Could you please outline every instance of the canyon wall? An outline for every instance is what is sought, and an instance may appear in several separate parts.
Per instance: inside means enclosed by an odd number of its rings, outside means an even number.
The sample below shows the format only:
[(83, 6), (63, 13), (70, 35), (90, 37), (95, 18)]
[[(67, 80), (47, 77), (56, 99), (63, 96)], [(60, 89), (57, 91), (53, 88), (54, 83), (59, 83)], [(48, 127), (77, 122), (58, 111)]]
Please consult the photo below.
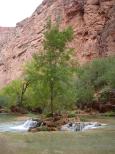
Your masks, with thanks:
[(52, 22), (60, 24), (60, 28), (64, 28), (68, 26), (72, 26), (74, 31), (74, 39), (70, 45), (75, 49), (75, 56), (77, 60), (81, 63), (92, 60), (93, 58), (112, 55), (115, 55), (115, 0), (44, 0), (40, 6), (36, 9), (32, 16), (18, 23), (17, 23), (16, 27), (12, 28), (6, 28), (0, 27), (0, 88), (7, 84), (11, 81), (21, 76), (24, 63), (31, 59), (33, 52), (39, 52), (42, 47), (43, 33), (46, 28), (46, 24), (49, 18), (51, 18)]

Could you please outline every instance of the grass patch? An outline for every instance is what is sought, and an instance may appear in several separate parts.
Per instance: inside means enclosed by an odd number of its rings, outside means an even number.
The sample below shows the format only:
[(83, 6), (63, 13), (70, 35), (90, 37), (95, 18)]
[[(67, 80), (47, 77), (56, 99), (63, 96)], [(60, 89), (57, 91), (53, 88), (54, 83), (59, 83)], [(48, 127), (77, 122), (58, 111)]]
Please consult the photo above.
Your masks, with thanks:
[(107, 112), (102, 115), (106, 116), (110, 116), (109, 117), (115, 116), (115, 112), (111, 111), (112, 112)]
[[(106, 154), (104, 153), (110, 154), (114, 154), (115, 152), (115, 130), (112, 130), (108, 132), (108, 130), (93, 130), (95, 131), (90, 131), (82, 133), (75, 133), (59, 132), (51, 133), (47, 132), (43, 133), (42, 132), (34, 134), (7, 134), (7, 138), (6, 135), (2, 135), (2, 141), (0, 145), (0, 149), (6, 154), (10, 154), (7, 152), (11, 150), (12, 154), (59, 154), (57, 153), (66, 154), (90, 154), (88, 153), (95, 154)], [(1, 134), (0, 136), (0, 141), (1, 139)], [(3, 141), (4, 138), (4, 143)], [(7, 144), (7, 149), (6, 147)]]

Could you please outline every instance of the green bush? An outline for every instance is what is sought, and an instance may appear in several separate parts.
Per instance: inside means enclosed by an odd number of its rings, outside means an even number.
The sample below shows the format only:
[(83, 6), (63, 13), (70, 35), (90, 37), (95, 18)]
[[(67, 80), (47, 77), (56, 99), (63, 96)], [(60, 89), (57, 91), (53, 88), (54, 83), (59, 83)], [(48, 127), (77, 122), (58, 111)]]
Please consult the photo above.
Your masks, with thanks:
[(25, 97), (24, 94), (22, 98), (22, 93), (24, 89), (25, 81), (21, 80), (15, 80), (13, 81), (5, 87), (0, 91), (0, 97), (3, 99), (1, 100), (2, 102), (4, 98), (5, 104), (6, 106), (10, 108), (12, 105), (19, 105), (21, 106), (22, 101), (25, 101)]
[(91, 103), (95, 100), (102, 102), (107, 102), (109, 98), (109, 93), (110, 89), (115, 88), (115, 57), (108, 57), (106, 58), (100, 58), (93, 61), (82, 66), (78, 68), (77, 69), (77, 73), (78, 75), (76, 80), (77, 82), (76, 86), (77, 90), (76, 91), (77, 99), (77, 103), (86, 104)]
[(67, 111), (68, 117), (68, 118), (72, 118), (76, 117), (77, 113), (76, 115), (76, 111), (69, 111), (68, 113)]
[(2, 107), (6, 107), (7, 106), (8, 98), (4, 96), (0, 96), (0, 106)]
[(115, 112), (111, 111), (109, 112), (107, 112), (102, 115), (110, 117), (112, 116), (115, 116)]

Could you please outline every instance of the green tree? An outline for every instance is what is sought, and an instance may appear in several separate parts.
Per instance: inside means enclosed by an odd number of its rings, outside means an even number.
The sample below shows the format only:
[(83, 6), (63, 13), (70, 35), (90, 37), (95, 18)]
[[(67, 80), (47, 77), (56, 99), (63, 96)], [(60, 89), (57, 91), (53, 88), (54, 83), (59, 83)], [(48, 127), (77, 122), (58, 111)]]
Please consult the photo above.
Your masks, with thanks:
[(8, 106), (10, 106), (14, 104), (14, 105), (23, 106), (24, 98), (26, 91), (29, 85), (29, 81), (21, 80), (15, 80), (13, 81), (4, 88), (2, 89), (0, 94), (2, 98), (3, 96), (7, 98), (8, 102)]
[(73, 68), (72, 70), (71, 60), (72, 54), (73, 49), (68, 47), (67, 44), (72, 40), (73, 36), (73, 32), (71, 28), (70, 27), (62, 31), (61, 32), (57, 26), (52, 27), (49, 23), (48, 30), (44, 34), (43, 51), (38, 54), (35, 54), (33, 57), (32, 62), (27, 65), (26, 69), (26, 73), (28, 80), (30, 80), (33, 86), (34, 92), (37, 88), (37, 93), (39, 96), (39, 101), (41, 97), (43, 102), (45, 102), (49, 103), (50, 109), (51, 114), (53, 115), (54, 111), (54, 102), (58, 101), (63, 98), (67, 98), (67, 95), (70, 95), (70, 92), (68, 90), (68, 86), (72, 85), (69, 80), (72, 80)]

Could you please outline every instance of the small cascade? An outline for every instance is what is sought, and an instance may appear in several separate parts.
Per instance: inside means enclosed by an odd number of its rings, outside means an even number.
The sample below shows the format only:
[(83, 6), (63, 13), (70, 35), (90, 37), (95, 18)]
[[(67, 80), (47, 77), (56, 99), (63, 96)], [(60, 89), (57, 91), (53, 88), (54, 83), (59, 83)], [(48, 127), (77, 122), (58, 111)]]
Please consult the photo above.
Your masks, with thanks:
[(99, 128), (106, 125), (107, 124), (103, 124), (96, 122), (80, 122), (76, 123), (69, 123), (65, 125), (64, 124), (61, 128), (62, 131), (74, 131), (72, 132), (77, 131), (84, 131), (94, 129)]
[(41, 122), (37, 120), (31, 119), (29, 120), (25, 121), (27, 122), (22, 121), (14, 122), (1, 123), (0, 126), (0, 132), (25, 132), (29, 130), (30, 128), (34, 128), (41, 125)]
[[(43, 122), (37, 119), (30, 119), (25, 122), (20, 121), (16, 122), (14, 122), (4, 123), (0, 124), (0, 132), (26, 132), (34, 128), (40, 127), (40, 126), (42, 127), (43, 126)], [(93, 129), (100, 128), (104, 126), (106, 126), (106, 124), (102, 124), (97, 122), (73, 122), (75, 123), (69, 122), (71, 123), (67, 123), (66, 125), (61, 126), (61, 129), (59, 130), (64, 131), (72, 131), (70, 132), (84, 131)]]
[(31, 128), (33, 128), (37, 127), (38, 123), (39, 122), (31, 119), (29, 120), (27, 120), (24, 124), (12, 127), (11, 128), (12, 130), (17, 131), (27, 131)]

